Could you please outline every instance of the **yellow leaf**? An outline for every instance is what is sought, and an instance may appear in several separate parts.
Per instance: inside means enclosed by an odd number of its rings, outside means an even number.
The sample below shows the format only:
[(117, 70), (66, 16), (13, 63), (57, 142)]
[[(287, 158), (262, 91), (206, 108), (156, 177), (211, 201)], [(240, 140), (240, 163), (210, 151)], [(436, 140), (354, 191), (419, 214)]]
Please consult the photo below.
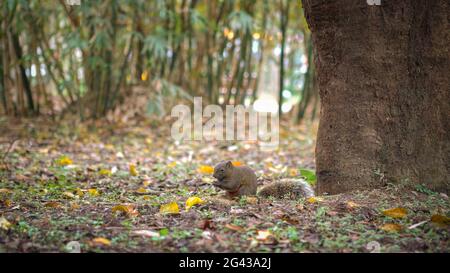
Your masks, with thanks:
[(149, 195), (145, 195), (144, 197), (143, 195), (143, 199), (147, 201), (151, 200), (151, 197)]
[(152, 138), (148, 137), (145, 139), (145, 142), (149, 145), (151, 145), (153, 142)]
[(213, 174), (214, 172), (214, 168), (212, 166), (206, 165), (202, 165), (198, 168), (198, 172), (202, 174)]
[(446, 216), (438, 214), (436, 214), (431, 217), (431, 222), (432, 222), (442, 227), (444, 227), (450, 225), (450, 218)]
[(398, 232), (402, 230), (404, 228), (401, 225), (392, 223), (387, 223), (389, 224), (384, 224), (381, 228), (382, 230), (390, 232)]
[(146, 187), (150, 185), (151, 183), (151, 181), (150, 180), (147, 180), (143, 181), (143, 186)]
[(1, 188), (0, 191), (0, 193), (4, 193), (8, 194), (12, 193), (12, 191), (8, 189), (5, 188)]
[(167, 214), (176, 214), (180, 212), (179, 209), (178, 204), (176, 202), (172, 202), (167, 204), (161, 205), (160, 209), (160, 213)]
[(294, 168), (290, 168), (289, 171), (289, 176), (292, 176), (293, 177), (298, 175), (298, 170)]
[(138, 176), (138, 171), (137, 173), (136, 166), (134, 164), (130, 164), (129, 167), (129, 172), (131, 176)]
[(2, 217), (0, 219), (0, 228), (6, 230), (8, 230), (11, 226), (12, 225), (6, 218)]
[(83, 191), (80, 189), (78, 188), (74, 191), (76, 191), (76, 195), (80, 196), (80, 197), (84, 195)]
[(312, 204), (315, 203), (317, 203), (323, 201), (323, 199), (319, 197), (311, 197), (307, 199), (308, 202)]
[(193, 206), (199, 204), (203, 204), (204, 202), (201, 198), (197, 197), (193, 196), (195, 197), (189, 197), (186, 202), (186, 211), (187, 211)]
[(142, 187), (141, 187), (135, 191), (138, 193), (143, 194), (144, 194), (148, 192), (147, 189), (146, 189)]
[(242, 162), (238, 161), (233, 161), (232, 163), (233, 167), (234, 165), (235, 167), (244, 165)]
[(399, 208), (394, 208), (386, 210), (385, 209), (382, 213), (387, 216), (394, 218), (404, 218), (407, 214), (407, 210), (404, 208), (403, 208), (397, 207)]
[(102, 245), (109, 246), (111, 244), (110, 240), (107, 239), (102, 237), (97, 237), (92, 240), (92, 243), (98, 245)]
[(88, 189), (88, 193), (92, 196), (98, 196), (100, 194), (97, 189), (91, 188), (92, 189)]
[(136, 216), (139, 214), (137, 210), (135, 209), (133, 205), (117, 205), (112, 208), (112, 212), (114, 213), (118, 212), (122, 212), (129, 216)]
[(106, 169), (101, 169), (99, 172), (100, 175), (105, 176), (111, 176), (112, 172), (110, 170)]
[(65, 166), (73, 164), (73, 162), (70, 158), (66, 156), (63, 156), (59, 158), (56, 162), (59, 166)]
[(176, 166), (178, 164), (175, 162), (171, 162), (173, 163), (169, 163), (167, 166), (170, 168), (172, 168)]
[(148, 72), (146, 69), (141, 75), (141, 79), (142, 81), (146, 81), (148, 78)]

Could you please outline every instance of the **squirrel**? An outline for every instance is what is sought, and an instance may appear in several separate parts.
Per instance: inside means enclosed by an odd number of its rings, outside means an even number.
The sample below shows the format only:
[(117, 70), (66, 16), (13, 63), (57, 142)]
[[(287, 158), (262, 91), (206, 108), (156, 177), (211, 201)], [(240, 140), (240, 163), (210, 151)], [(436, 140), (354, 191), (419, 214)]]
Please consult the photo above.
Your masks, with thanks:
[(227, 196), (231, 198), (246, 195), (257, 195), (261, 197), (268, 197), (272, 196), (278, 198), (282, 198), (288, 196), (292, 198), (310, 197), (314, 196), (314, 190), (307, 182), (302, 179), (283, 179), (283, 180), (271, 183), (262, 187), (257, 192), (257, 178), (255, 172), (250, 168), (246, 166), (234, 166), (231, 161), (222, 161), (215, 166), (213, 177), (217, 179), (213, 184), (215, 186), (226, 191), (227, 192)]

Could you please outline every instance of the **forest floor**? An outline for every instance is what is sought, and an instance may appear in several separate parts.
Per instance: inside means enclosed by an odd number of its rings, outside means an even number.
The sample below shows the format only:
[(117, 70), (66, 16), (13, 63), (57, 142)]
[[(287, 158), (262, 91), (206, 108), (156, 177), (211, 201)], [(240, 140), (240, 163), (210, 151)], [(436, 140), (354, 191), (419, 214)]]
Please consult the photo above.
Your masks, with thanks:
[[(265, 151), (252, 142), (223, 143), (176, 143), (170, 139), (169, 128), (158, 122), (142, 121), (135, 124), (113, 124), (102, 121), (82, 124), (73, 122), (57, 123), (42, 121), (20, 121), (0, 118), (0, 252), (56, 252), (75, 251), (79, 244), (81, 252), (372, 252), (449, 252), (449, 225), (450, 203), (447, 195), (431, 191), (423, 186), (389, 185), (382, 189), (296, 200), (282, 199), (261, 199), (249, 197), (227, 202), (216, 197), (222, 193), (212, 186), (211, 166), (224, 159), (240, 162), (256, 169), (260, 185), (285, 177), (301, 177), (301, 169), (314, 169), (314, 152), (316, 125), (282, 129), (280, 145), (278, 151)], [(199, 197), (204, 202), (186, 209), (186, 201), (191, 197)]]

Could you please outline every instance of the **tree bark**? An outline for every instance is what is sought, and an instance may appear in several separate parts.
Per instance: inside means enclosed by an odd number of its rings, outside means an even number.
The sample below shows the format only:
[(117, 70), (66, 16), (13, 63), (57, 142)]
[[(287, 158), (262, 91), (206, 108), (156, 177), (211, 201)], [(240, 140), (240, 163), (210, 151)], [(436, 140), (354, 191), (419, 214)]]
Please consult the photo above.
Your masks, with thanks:
[(446, 0), (413, 0), (393, 1), (381, 0), (381, 6), (369, 5), (363, 0), (304, 0), (305, 14), (312, 33), (318, 77), (318, 85), (322, 103), (320, 124), (317, 139), (316, 158), (319, 194), (327, 193), (332, 194), (353, 190), (379, 187), (389, 183), (421, 183), (436, 191), (450, 192), (450, 73), (450, 2)]

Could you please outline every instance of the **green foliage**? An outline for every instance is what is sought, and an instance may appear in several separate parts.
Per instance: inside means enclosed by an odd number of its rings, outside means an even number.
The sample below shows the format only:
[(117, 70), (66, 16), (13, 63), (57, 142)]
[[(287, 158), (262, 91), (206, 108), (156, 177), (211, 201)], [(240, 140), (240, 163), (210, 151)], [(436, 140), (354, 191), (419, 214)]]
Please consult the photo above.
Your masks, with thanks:
[[(123, 102), (135, 85), (146, 86), (150, 91), (147, 113), (151, 115), (163, 115), (166, 111), (166, 102), (175, 98), (188, 99), (193, 96), (203, 96), (205, 101), (227, 104), (243, 104), (247, 99), (251, 102), (257, 98), (259, 79), (265, 59), (274, 58), (273, 51), (281, 42), (279, 23), (281, 17), (290, 19), (287, 37), (301, 36), (307, 32), (303, 15), (300, 2), (292, 2), (290, 10), (281, 9), (276, 1), (206, 1), (187, 0), (183, 1), (107, 0), (82, 1), (80, 6), (68, 6), (65, 1), (8, 0), (0, 3), (3, 18), (7, 21), (9, 36), (2, 27), (0, 35), (8, 40), (0, 55), (1, 75), (14, 74), (18, 70), (24, 72), (8, 81), (0, 76), (0, 113), (11, 115), (78, 113), (81, 118), (103, 116)], [(300, 73), (289, 73), (300, 66), (294, 61), (305, 54), (305, 49), (298, 39), (285, 39), (291, 49), (286, 75), (287, 87), (293, 93), (299, 93), (298, 84), (306, 76)], [(305, 108), (311, 100), (296, 96), (306, 102), (300, 107)], [(158, 82), (163, 82), (162, 89), (157, 86)]]
[(309, 184), (314, 185), (316, 184), (317, 178), (314, 170), (304, 169), (300, 169), (300, 173), (302, 177), (304, 177)]

